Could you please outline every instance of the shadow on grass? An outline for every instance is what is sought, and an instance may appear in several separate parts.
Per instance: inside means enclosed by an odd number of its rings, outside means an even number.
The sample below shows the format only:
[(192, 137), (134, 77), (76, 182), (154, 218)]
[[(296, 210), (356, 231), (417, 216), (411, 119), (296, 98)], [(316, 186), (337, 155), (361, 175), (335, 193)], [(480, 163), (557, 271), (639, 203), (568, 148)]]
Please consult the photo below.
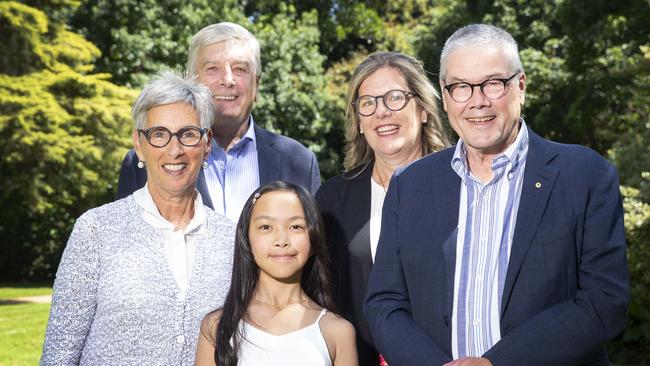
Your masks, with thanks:
[(0, 305), (15, 305), (33, 303), (51, 303), (51, 295), (43, 295), (41, 296), (35, 296), (25, 297), (13, 298), (7, 299), (9, 298), (0, 299)]

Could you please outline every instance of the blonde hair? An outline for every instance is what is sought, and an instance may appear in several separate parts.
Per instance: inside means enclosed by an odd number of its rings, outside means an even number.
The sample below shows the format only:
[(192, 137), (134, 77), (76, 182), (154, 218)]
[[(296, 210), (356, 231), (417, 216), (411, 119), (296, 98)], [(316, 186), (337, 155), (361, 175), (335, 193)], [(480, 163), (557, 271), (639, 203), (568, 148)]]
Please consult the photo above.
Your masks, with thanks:
[(368, 163), (374, 159), (374, 152), (359, 130), (360, 119), (354, 105), (361, 84), (371, 74), (384, 67), (391, 67), (398, 70), (404, 76), (408, 88), (415, 94), (414, 99), (420, 108), (426, 111), (427, 117), (426, 123), (423, 123), (421, 139), (423, 156), (450, 146), (448, 135), (443, 127), (437, 101), (440, 97), (438, 93), (426, 75), (422, 62), (411, 56), (397, 52), (375, 52), (363, 60), (355, 69), (348, 87), (346, 102), (345, 150), (344, 169), (348, 171), (364, 163)]

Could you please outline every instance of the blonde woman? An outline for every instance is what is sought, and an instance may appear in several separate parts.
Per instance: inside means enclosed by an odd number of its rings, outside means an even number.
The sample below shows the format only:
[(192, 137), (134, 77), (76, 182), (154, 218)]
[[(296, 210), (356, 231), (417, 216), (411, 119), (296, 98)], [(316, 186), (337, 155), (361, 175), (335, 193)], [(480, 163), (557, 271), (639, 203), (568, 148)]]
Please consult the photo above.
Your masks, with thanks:
[(367, 284), (380, 232), (382, 205), (391, 177), (396, 169), (403, 167), (421, 157), (449, 146), (448, 137), (442, 126), (437, 103), (439, 95), (427, 77), (421, 62), (410, 56), (395, 52), (377, 52), (369, 56), (359, 64), (353, 74), (347, 93), (345, 166), (346, 172), (327, 181), (318, 191), (316, 197), (324, 219), (331, 256), (332, 270), (336, 304), (340, 313), (354, 324), (357, 330), (357, 343), (360, 365), (379, 365), (379, 357), (374, 347), (367, 324), (362, 313), (362, 303), (367, 291)]

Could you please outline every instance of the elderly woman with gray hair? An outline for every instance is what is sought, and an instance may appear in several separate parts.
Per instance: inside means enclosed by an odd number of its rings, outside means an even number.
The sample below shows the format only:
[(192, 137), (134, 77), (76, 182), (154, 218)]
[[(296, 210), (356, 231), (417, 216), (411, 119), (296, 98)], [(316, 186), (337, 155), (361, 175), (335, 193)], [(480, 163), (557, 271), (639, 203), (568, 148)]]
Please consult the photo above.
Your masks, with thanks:
[(206, 313), (222, 305), (230, 284), (235, 225), (204, 205), (195, 187), (197, 177), (210, 149), (213, 112), (212, 96), (208, 88), (172, 73), (165, 73), (145, 86), (131, 110), (135, 124), (133, 140), (140, 162), (139, 167), (147, 170), (148, 181), (144, 187), (125, 198), (88, 211), (77, 220), (62, 257), (55, 280), (52, 305), (40, 365), (193, 365), (200, 324)]

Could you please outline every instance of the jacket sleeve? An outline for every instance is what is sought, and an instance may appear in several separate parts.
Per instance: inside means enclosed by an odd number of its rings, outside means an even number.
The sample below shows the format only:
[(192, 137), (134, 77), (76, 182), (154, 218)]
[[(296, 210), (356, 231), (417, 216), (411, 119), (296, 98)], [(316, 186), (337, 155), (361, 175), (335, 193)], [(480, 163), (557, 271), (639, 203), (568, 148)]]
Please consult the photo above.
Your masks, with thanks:
[(309, 169), (310, 177), (310, 192), (315, 195), (319, 188), (321, 184), (321, 179), (319, 167), (318, 162), (313, 152), (311, 152), (311, 156)]
[(484, 355), (495, 365), (541, 365), (586, 363), (585, 357), (594, 357), (594, 351), (621, 332), (626, 323), (626, 311), (629, 300), (629, 288), (623, 215), (618, 178), (614, 167), (602, 161), (600, 165), (605, 169), (593, 165), (591, 171), (601, 171), (600, 176), (592, 177), (594, 183), (588, 194), (582, 228), (576, 237), (581, 238), (576, 245), (578, 252), (578, 277), (577, 291), (573, 297), (548, 307), (509, 332)]
[(435, 344), (420, 325), (416, 323), (411, 314), (411, 307), (408, 291), (400, 257), (399, 216), (399, 176), (395, 176), (391, 182), (384, 202), (380, 237), (375, 258), (375, 262), (370, 276), (368, 293), (364, 306), (364, 312), (377, 348), (391, 366), (410, 365), (441, 365), (452, 360), (440, 347)]
[(84, 344), (95, 315), (97, 286), (99, 274), (98, 243), (95, 233), (95, 223), (87, 212), (78, 219), (64, 251), (56, 276), (49, 319), (46, 332), (40, 365), (78, 365)]

